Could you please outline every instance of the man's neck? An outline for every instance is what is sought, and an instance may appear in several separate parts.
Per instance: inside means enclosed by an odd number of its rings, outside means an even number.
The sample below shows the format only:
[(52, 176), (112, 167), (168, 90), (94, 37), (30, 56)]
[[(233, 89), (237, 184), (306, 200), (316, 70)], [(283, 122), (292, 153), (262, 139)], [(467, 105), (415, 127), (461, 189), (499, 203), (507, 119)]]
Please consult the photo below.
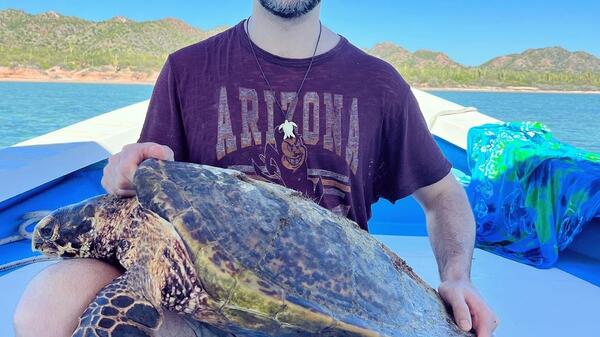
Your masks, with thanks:
[[(320, 24), (319, 18), (320, 14), (320, 5), (318, 5), (310, 12), (297, 18), (286, 19), (276, 16), (269, 12), (256, 0), (253, 3), (253, 8), (252, 15), (248, 23), (249, 35), (252, 41), (261, 48), (272, 54), (287, 58), (308, 58), (312, 56), (318, 39)], [(340, 36), (334, 33), (323, 25), (320, 41), (316, 54), (321, 54), (330, 50), (338, 43)]]

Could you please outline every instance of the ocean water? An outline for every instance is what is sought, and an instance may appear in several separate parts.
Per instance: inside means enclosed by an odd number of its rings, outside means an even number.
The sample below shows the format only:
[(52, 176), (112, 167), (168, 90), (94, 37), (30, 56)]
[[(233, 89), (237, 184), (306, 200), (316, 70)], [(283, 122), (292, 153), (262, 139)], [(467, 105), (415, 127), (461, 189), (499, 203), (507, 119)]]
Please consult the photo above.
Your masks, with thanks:
[[(0, 148), (5, 147), (115, 109), (147, 99), (151, 96), (152, 85), (93, 84), (65, 83), (0, 82)], [(586, 94), (513, 93), (465, 92), (437, 91), (431, 93), (466, 106), (474, 106), (484, 113), (505, 121), (525, 120), (540, 121), (547, 125), (560, 140), (591, 151), (600, 152), (600, 95)]]
[(7, 82), (0, 82), (0, 148), (14, 144), (121, 107), (148, 99), (151, 95), (152, 85), (143, 85), (63, 83)]
[(539, 121), (548, 126), (556, 138), (571, 145), (591, 151), (600, 153), (600, 94), (571, 94), (537, 93), (472, 92), (433, 91), (430, 93), (462, 105), (477, 107), (480, 112), (504, 121)]

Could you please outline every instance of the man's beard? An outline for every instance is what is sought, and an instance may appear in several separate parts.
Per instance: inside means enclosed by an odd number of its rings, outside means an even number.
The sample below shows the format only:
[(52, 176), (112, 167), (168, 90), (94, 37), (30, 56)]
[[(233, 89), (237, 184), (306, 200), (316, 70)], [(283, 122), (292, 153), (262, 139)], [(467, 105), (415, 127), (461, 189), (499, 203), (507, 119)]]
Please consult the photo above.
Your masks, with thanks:
[(314, 7), (320, 3), (320, 0), (259, 0), (260, 4), (271, 13), (279, 17), (286, 18), (294, 18), (299, 17), (311, 11)]

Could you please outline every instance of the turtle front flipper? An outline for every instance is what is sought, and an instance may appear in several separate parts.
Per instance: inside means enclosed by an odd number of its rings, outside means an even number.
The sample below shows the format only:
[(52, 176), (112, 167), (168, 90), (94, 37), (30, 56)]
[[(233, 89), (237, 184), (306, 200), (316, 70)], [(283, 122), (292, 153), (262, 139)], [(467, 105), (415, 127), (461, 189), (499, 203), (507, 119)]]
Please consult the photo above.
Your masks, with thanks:
[(128, 336), (151, 337), (156, 336), (164, 315), (160, 306), (156, 306), (146, 299), (142, 291), (135, 288), (135, 283), (132, 279), (134, 274), (128, 271), (103, 288), (94, 300), (80, 317), (79, 324), (72, 337), (86, 337), (90, 336), (107, 337), (123, 337)]

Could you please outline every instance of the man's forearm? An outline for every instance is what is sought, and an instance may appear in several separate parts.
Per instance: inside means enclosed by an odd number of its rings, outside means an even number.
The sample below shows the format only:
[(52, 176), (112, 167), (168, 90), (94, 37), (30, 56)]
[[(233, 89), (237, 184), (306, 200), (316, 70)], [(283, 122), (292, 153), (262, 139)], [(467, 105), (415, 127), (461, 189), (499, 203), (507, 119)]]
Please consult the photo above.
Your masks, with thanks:
[(474, 219), (465, 193), (461, 186), (457, 184), (455, 186), (439, 194), (435, 199), (432, 206), (426, 212), (429, 236), (438, 265), (441, 281), (465, 279), (469, 279), (470, 275), (471, 263), (474, 245), (475, 231)]
[(441, 281), (438, 290), (440, 297), (451, 307), (455, 320), (462, 330), (468, 331), (474, 328), (479, 336), (490, 336), (498, 324), (498, 319), (485, 303), (472, 284), (470, 277), (470, 273), (475, 237), (475, 224), (472, 212), (464, 189), (450, 173), (436, 183), (420, 188), (413, 194), (425, 211), (427, 218), (429, 236), (438, 265)]

